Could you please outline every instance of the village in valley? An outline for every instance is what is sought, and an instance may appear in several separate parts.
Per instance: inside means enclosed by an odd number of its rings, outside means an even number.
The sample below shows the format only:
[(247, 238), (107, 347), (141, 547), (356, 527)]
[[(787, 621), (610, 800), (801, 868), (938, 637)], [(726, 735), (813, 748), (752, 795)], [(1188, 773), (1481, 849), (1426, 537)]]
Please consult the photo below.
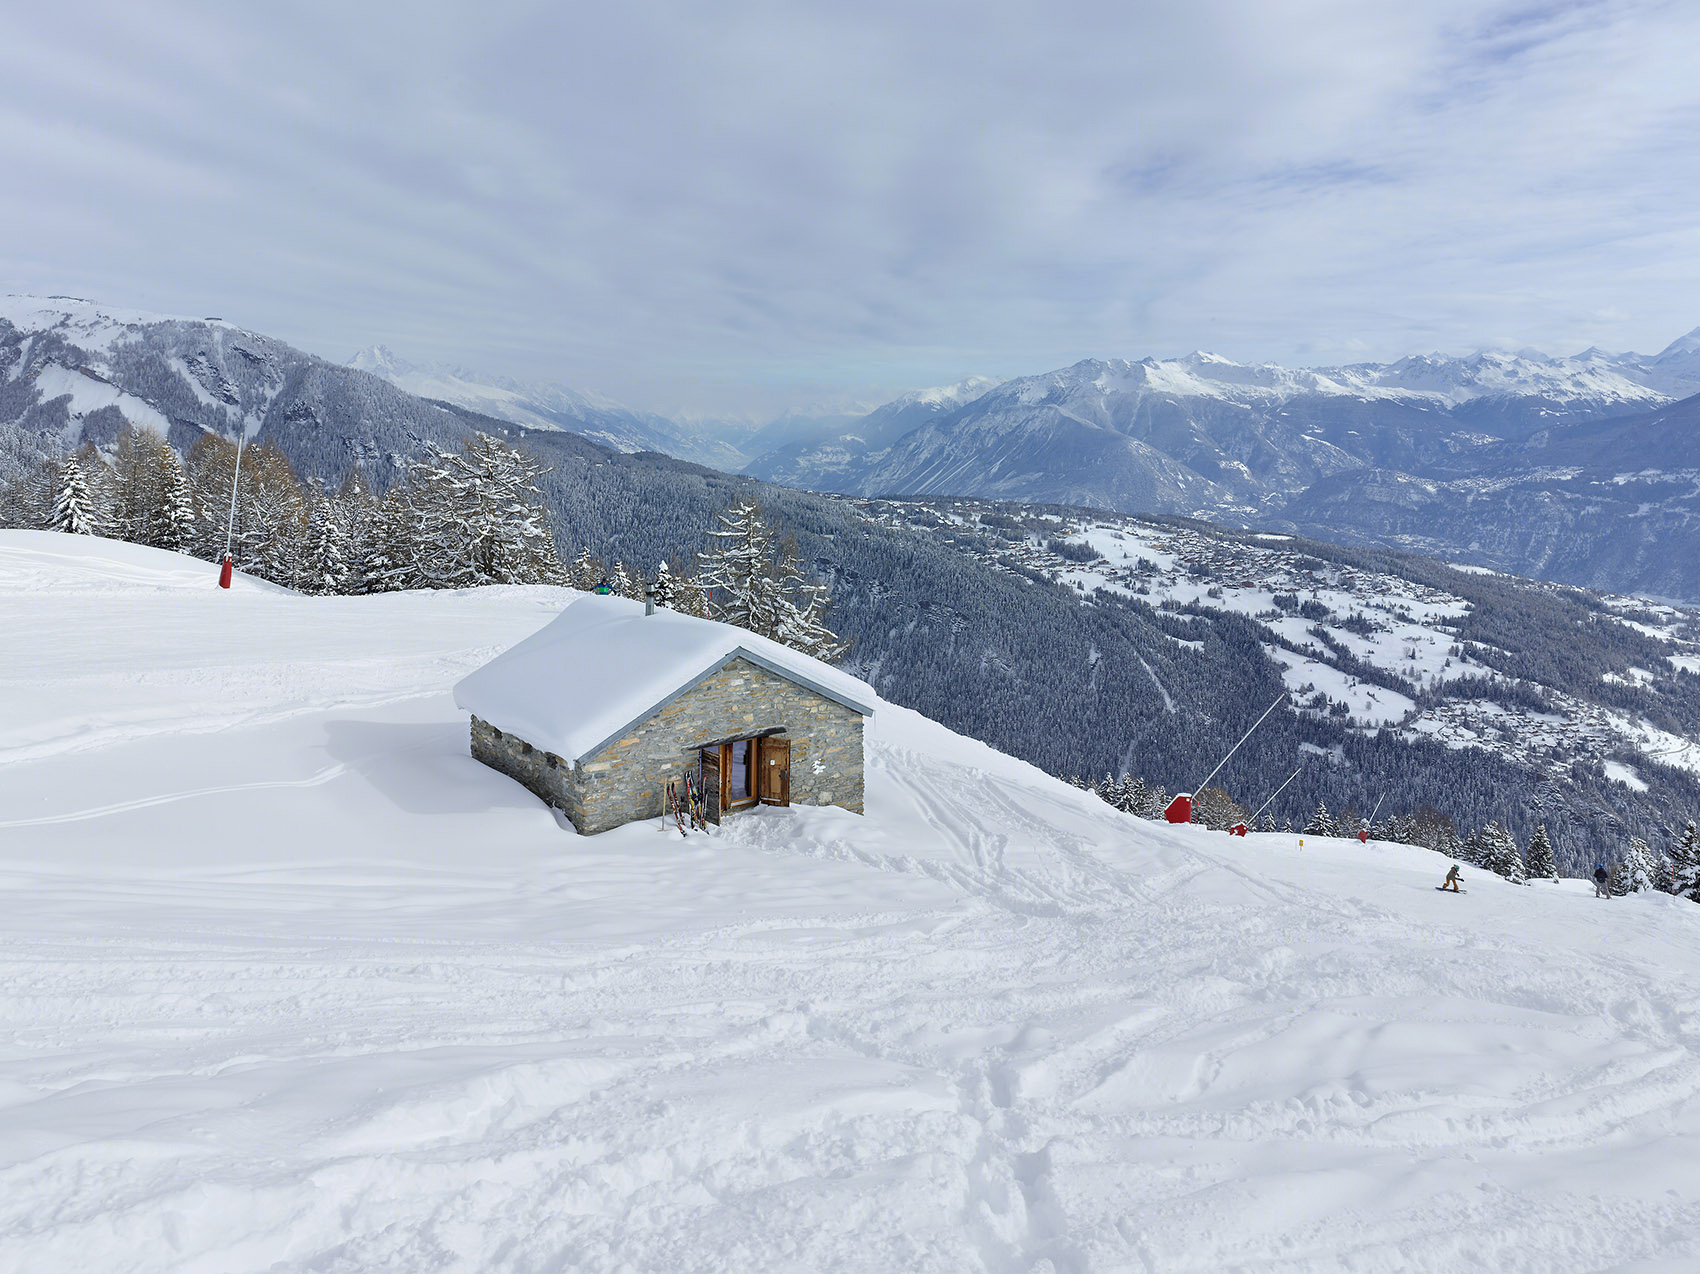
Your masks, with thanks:
[[(1264, 651), (1279, 665), (1294, 708), (1356, 730), (1429, 738), (1452, 749), (1479, 748), (1555, 775), (1577, 765), (1601, 767), (1606, 778), (1643, 792), (1647, 785), (1637, 767), (1650, 762), (1700, 774), (1700, 722), (1659, 722), (1564, 686), (1518, 682), (1481, 658), (1492, 650), (1459, 634), (1473, 603), (1457, 593), (1395, 573), (1329, 560), (1341, 551), (1283, 534), (1233, 531), (1197, 523), (977, 499), (858, 499), (854, 503), (872, 521), (924, 530), (1002, 571), (1066, 585), (1086, 604), (1124, 598), (1164, 610), (1213, 609), (1243, 614), (1265, 627)], [(1607, 597), (1596, 621), (1625, 626), (1667, 644), (1666, 667), (1607, 671), (1599, 686), (1639, 687), (1655, 694), (1664, 682), (1700, 674), (1700, 612), (1631, 597)], [(1565, 586), (1503, 576), (1479, 566), (1450, 564), (1461, 588), (1487, 575), (1536, 593), (1576, 595)]]

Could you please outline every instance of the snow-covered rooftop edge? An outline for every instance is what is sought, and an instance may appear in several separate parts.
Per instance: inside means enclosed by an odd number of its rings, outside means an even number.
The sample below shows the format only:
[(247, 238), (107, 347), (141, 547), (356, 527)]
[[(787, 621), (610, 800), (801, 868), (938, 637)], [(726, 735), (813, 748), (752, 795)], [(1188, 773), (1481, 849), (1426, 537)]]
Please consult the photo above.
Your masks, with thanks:
[(586, 594), (571, 602), (554, 621), (459, 681), (453, 690), (455, 705), (537, 747), (575, 763), (587, 760), (675, 698), (739, 657), (809, 688), (865, 716), (872, 716), (878, 697), (867, 683), (777, 642), (733, 626), (659, 609), (646, 617), (641, 602)]

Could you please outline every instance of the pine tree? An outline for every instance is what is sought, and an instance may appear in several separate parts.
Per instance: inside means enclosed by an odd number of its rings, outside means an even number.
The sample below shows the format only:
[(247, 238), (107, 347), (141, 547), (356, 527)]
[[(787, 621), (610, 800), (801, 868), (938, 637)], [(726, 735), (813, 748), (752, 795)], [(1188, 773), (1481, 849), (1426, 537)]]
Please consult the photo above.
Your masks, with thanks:
[(1154, 820), (1163, 820), (1166, 811), (1171, 800), (1164, 785), (1159, 784), (1152, 788), (1150, 800), (1145, 817)]
[(1515, 883), (1524, 883), (1526, 879), (1526, 869), (1515, 841), (1503, 824), (1496, 820), (1491, 822), (1481, 832), (1478, 839), (1479, 853), (1478, 863), (1481, 867)]
[(346, 555), (347, 535), (343, 527), (341, 513), (331, 501), (320, 501), (315, 510), (304, 566), (302, 582), (305, 591), (322, 595), (335, 595), (346, 591), (349, 571)]
[(614, 595), (622, 598), (635, 599), (638, 590), (634, 575), (628, 571), (623, 561), (616, 561), (610, 580)]
[(1611, 865), (1609, 874), (1608, 891), (1612, 897), (1625, 897), (1630, 892), (1629, 885), (1629, 872), (1624, 860), (1615, 860)]
[(188, 480), (174, 450), (163, 443), (154, 455), (155, 479), (158, 501), (150, 513), (145, 530), (146, 542), (156, 547), (175, 552), (187, 552), (192, 539), (195, 521), (192, 493)]
[(1638, 892), (1655, 890), (1657, 870), (1648, 844), (1639, 837), (1631, 837), (1622, 862), (1625, 892)]
[(600, 559), (592, 556), (588, 547), (584, 547), (568, 569), (568, 582), (571, 587), (586, 592), (591, 591), (603, 577), (603, 565)]
[(650, 595), (657, 607), (674, 609), (676, 598), (676, 589), (673, 577), (667, 562), (663, 560), (657, 566), (655, 577), (650, 586)]
[(53, 508), (46, 529), (73, 534), (95, 535), (102, 534), (103, 522), (95, 506), (89, 482), (77, 457), (73, 455), (65, 459), (61, 465), (57, 490)]
[(1557, 879), (1557, 870), (1553, 851), (1544, 821), (1537, 826), (1531, 837), (1527, 851), (1527, 866), (1528, 876), (1533, 879)]
[(416, 586), (416, 577), (412, 566), (415, 549), (412, 533), (412, 512), (400, 487), (392, 490), (372, 509), (366, 533), (368, 547), (357, 571), (357, 586), (360, 592), (370, 594), (401, 590)]
[(1338, 829), (1324, 802), (1320, 801), (1301, 834), (1328, 837), (1337, 836)]
[(1118, 787), (1117, 781), (1113, 773), (1106, 772), (1102, 779), (1093, 785), (1092, 791), (1104, 802), (1114, 807), (1116, 802)]
[(1677, 895), (1700, 903), (1700, 834), (1693, 819), (1687, 821), (1684, 834), (1674, 845), (1670, 854), (1675, 870), (1675, 891)]
[(1150, 817), (1151, 791), (1142, 778), (1131, 777), (1126, 782), (1126, 811), (1141, 818)]

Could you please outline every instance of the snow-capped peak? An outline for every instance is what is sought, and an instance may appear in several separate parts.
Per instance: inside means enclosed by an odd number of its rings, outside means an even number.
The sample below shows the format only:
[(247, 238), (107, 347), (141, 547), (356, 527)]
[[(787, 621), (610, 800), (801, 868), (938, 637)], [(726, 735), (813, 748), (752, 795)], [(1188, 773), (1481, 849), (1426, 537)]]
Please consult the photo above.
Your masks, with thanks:
[(390, 379), (418, 369), (415, 364), (401, 358), (384, 344), (374, 344), (357, 352), (347, 363), (349, 367)]
[(1678, 338), (1672, 342), (1655, 357), (1661, 359), (1676, 355), (1683, 355), (1700, 353), (1700, 326)]

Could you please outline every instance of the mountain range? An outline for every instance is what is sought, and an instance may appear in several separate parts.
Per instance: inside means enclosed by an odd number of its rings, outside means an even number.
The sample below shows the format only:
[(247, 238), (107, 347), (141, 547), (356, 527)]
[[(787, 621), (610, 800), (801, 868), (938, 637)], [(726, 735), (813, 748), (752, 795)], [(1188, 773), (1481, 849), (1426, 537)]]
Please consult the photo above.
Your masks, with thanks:
[[(158, 319), (65, 300), (0, 302), (0, 484), (84, 440), (108, 449), (128, 423), (155, 426), (183, 453), (208, 432), (276, 444), (302, 476), (330, 490), (354, 467), (383, 490), (430, 444), (452, 447), (474, 430), (503, 434), (545, 465), (544, 493), (559, 544), (650, 571), (662, 560), (692, 561), (717, 513), (739, 495), (756, 494), (833, 597), (832, 625), (853, 644), (850, 665), (886, 696), (1057, 774), (1131, 770), (1173, 789), (1198, 783), (1199, 766), (1225, 754), (1294, 670), (1269, 652), (1269, 627), (1210, 594), (1158, 597), (1138, 555), (1121, 567), (1125, 595), (1093, 592), (1009, 553), (1059, 530), (1033, 530), (999, 512), (968, 525), (946, 514), (926, 513), (968, 545), (886, 523), (859, 502), (755, 481), (648, 450), (626, 454), (561, 427), (510, 423), (442, 399), (424, 400), (380, 376), (320, 359), (218, 319)], [(1508, 817), (1522, 836), (1538, 803), (1565, 802), (1571, 853), (1628, 828), (1644, 835), (1700, 806), (1693, 775), (1647, 758), (1623, 735), (1644, 792), (1614, 781), (1597, 755), (1565, 768), (1483, 739), (1465, 752), (1372, 726), (1332, 707), (1272, 717), (1235, 757), (1235, 790), (1270, 792), (1304, 755), (1338, 758), (1271, 808), (1297, 818), (1318, 795), (1365, 810), (1385, 794), (1392, 810), (1435, 804), (1467, 827)], [(1426, 559), (1304, 544), (1300, 554), (1413, 580), (1469, 604), (1473, 626), (1458, 635), (1488, 652), (1484, 669), (1627, 710), (1684, 740), (1700, 737), (1690, 698), (1693, 670), (1686, 663), (1651, 691), (1618, 685), (1667, 659), (1666, 647), (1632, 627), (1596, 623), (1599, 600), (1548, 597), (1540, 585), (1468, 575)], [(1684, 403), (1618, 422), (1553, 425), (1544, 440), (1470, 444), (1542, 450), (1577, 465), (1610, 455), (1622, 428), (1652, 446), (1686, 417)], [(1346, 646), (1362, 622), (1354, 593), (1325, 615), (1310, 585), (1298, 613), (1330, 635), (1292, 639), (1295, 653), (1358, 681), (1380, 677)], [(1007, 398), (1010, 386), (971, 385), (898, 404), (881, 418), (891, 436), (912, 420), (949, 418)], [(1214, 530), (1222, 545), (1200, 547), (1201, 570), (1225, 570), (1222, 594), (1263, 571), (1232, 546), (1243, 533)], [(1483, 688), (1466, 678), (1444, 693), (1480, 696)], [(924, 423), (897, 435), (897, 445), (935, 426)], [(1514, 703), (1540, 698), (1512, 684)], [(1294, 559), (1294, 572), (1323, 573)]]
[(1652, 356), (1589, 351), (1566, 359), (1531, 352), (1411, 357), (1393, 363), (1296, 370), (1239, 364), (1206, 352), (1168, 360), (1092, 360), (940, 401), (904, 433), (883, 426), (898, 412), (884, 409), (822, 443), (778, 449), (745, 466), (750, 474), (796, 486), (863, 495), (975, 496), (1136, 512), (1167, 512), (1339, 541), (1421, 549), (1507, 570), (1600, 588), (1700, 600), (1700, 438), (1695, 429), (1700, 376), (1699, 329)]
[(126, 418), (162, 429), (184, 450), (201, 431), (291, 438), (290, 453), (305, 474), (329, 480), (356, 460), (381, 486), (421, 441), (459, 437), (467, 412), (536, 430), (574, 433), (623, 453), (657, 452), (792, 487), (860, 495), (974, 496), (1142, 513), (1172, 513), (1344, 543), (1413, 549), (1525, 575), (1676, 600), (1700, 601), (1700, 329), (1653, 355), (1588, 350), (1571, 357), (1497, 351), (1310, 369), (1241, 364), (1203, 351), (1177, 359), (1097, 360), (1000, 383), (983, 377), (904, 395), (857, 417), (784, 418), (769, 424), (676, 421), (579, 390), (412, 364), (375, 345), (342, 367), (217, 319), (165, 319), (64, 298), (0, 297), (0, 421), (16, 428), (0, 445), (0, 480), (29, 461), (30, 447), (109, 441)]

